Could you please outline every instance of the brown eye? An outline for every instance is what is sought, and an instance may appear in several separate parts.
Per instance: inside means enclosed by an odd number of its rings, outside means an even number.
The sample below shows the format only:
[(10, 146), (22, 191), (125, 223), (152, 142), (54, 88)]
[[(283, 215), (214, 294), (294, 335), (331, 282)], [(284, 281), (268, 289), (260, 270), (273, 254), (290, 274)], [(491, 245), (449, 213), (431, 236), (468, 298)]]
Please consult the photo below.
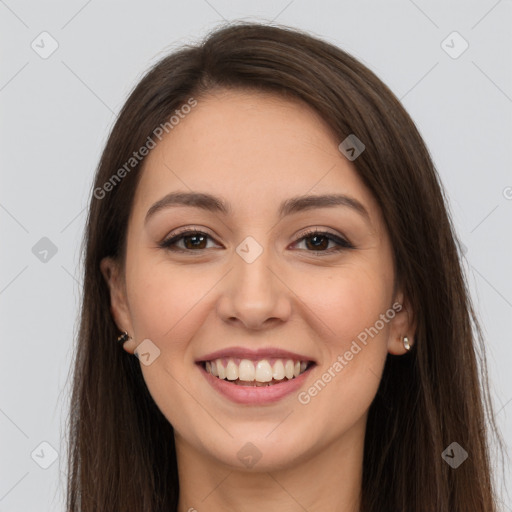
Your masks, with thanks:
[(314, 250), (322, 250), (327, 249), (330, 241), (326, 236), (320, 235), (313, 235), (305, 238), (306, 242), (306, 248)]
[[(207, 249), (207, 243), (208, 239), (211, 239), (210, 235), (199, 231), (187, 231), (171, 237), (163, 241), (160, 245), (160, 247), (175, 251), (190, 251)], [(178, 243), (183, 241), (183, 246), (178, 245)]]
[[(307, 252), (316, 252), (330, 254), (347, 249), (354, 248), (348, 241), (329, 232), (313, 231), (306, 234), (296, 241), (294, 245), (304, 242)], [(213, 247), (208, 245), (208, 240), (214, 240), (211, 236), (203, 232), (190, 230), (172, 236), (160, 243), (160, 247), (173, 251), (180, 252), (197, 252)]]
[[(296, 244), (304, 241), (308, 252), (314, 251), (328, 253), (341, 251), (345, 249), (354, 248), (348, 241), (329, 232), (315, 231), (307, 233), (298, 240)], [(329, 248), (329, 243), (335, 244)]]
[(193, 235), (187, 235), (182, 237), (184, 244), (187, 249), (203, 249), (207, 247), (205, 243), (207, 236), (200, 234), (195, 234)]

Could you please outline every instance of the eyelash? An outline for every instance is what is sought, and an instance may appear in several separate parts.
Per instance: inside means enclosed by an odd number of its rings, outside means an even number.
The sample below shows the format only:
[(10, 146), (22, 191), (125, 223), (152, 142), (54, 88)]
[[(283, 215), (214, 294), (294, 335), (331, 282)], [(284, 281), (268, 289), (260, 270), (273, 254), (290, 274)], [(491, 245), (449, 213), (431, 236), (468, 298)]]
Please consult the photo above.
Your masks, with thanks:
[[(354, 247), (350, 242), (329, 232), (314, 229), (304, 233), (301, 237), (294, 242), (295, 244), (309, 238), (316, 236), (324, 237), (331, 241), (335, 242), (338, 246), (337, 247), (322, 251), (306, 250), (306, 252), (318, 253), (327, 255), (340, 252), (349, 249), (353, 249)], [(174, 252), (188, 253), (195, 252), (199, 253), (207, 249), (197, 249), (199, 250), (176, 248), (171, 248), (175, 243), (185, 238), (192, 236), (203, 235), (211, 239), (214, 239), (208, 234), (198, 230), (192, 230), (188, 229), (177, 233), (166, 239), (158, 245), (162, 248)]]

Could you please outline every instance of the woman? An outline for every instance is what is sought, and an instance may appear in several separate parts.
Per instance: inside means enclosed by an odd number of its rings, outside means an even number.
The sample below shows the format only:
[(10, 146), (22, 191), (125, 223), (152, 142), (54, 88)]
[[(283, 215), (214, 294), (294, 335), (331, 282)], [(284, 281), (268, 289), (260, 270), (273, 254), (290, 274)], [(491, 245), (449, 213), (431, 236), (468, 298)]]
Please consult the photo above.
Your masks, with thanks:
[(69, 511), (199, 511), (324, 510), (348, 512), (496, 511), (489, 460), (485, 411), (491, 411), (485, 374), (478, 371), (476, 352), (481, 337), (459, 262), (458, 250), (436, 171), (418, 131), (394, 95), (372, 72), (338, 48), (293, 29), (235, 23), (211, 33), (201, 45), (183, 48), (157, 63), (135, 88), (123, 108), (109, 138), (96, 175), (85, 240), (85, 284), (71, 409), (68, 505)]

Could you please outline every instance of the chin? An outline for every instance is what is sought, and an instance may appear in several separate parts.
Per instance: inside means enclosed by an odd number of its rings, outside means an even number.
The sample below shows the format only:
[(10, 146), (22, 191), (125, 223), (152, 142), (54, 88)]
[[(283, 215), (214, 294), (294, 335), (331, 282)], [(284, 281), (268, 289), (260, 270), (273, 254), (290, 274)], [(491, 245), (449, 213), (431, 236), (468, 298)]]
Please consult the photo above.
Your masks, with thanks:
[(305, 435), (300, 439), (296, 430), (292, 432), (285, 429), (279, 431), (280, 427), (274, 423), (270, 429), (268, 425), (259, 429), (254, 426), (240, 425), (239, 429), (229, 428), (233, 438), (226, 439), (225, 435), (222, 443), (217, 439), (203, 443), (207, 450), (211, 450), (212, 457), (235, 469), (250, 472), (261, 472), (274, 471), (296, 466), (299, 460), (307, 457), (308, 448), (305, 444), (306, 439), (311, 443), (311, 436)]

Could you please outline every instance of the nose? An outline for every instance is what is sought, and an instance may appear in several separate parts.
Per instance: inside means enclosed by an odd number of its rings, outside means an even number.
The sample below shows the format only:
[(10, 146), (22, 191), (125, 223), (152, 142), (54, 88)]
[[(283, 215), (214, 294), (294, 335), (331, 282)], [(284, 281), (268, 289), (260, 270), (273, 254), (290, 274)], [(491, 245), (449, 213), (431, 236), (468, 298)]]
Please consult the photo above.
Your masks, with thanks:
[(278, 269), (268, 250), (264, 249), (261, 255), (250, 263), (235, 253), (233, 257), (233, 267), (222, 284), (222, 290), (217, 305), (217, 313), (223, 321), (233, 324), (239, 324), (251, 330), (261, 330), (289, 320), (292, 308), (292, 292), (283, 281)]

